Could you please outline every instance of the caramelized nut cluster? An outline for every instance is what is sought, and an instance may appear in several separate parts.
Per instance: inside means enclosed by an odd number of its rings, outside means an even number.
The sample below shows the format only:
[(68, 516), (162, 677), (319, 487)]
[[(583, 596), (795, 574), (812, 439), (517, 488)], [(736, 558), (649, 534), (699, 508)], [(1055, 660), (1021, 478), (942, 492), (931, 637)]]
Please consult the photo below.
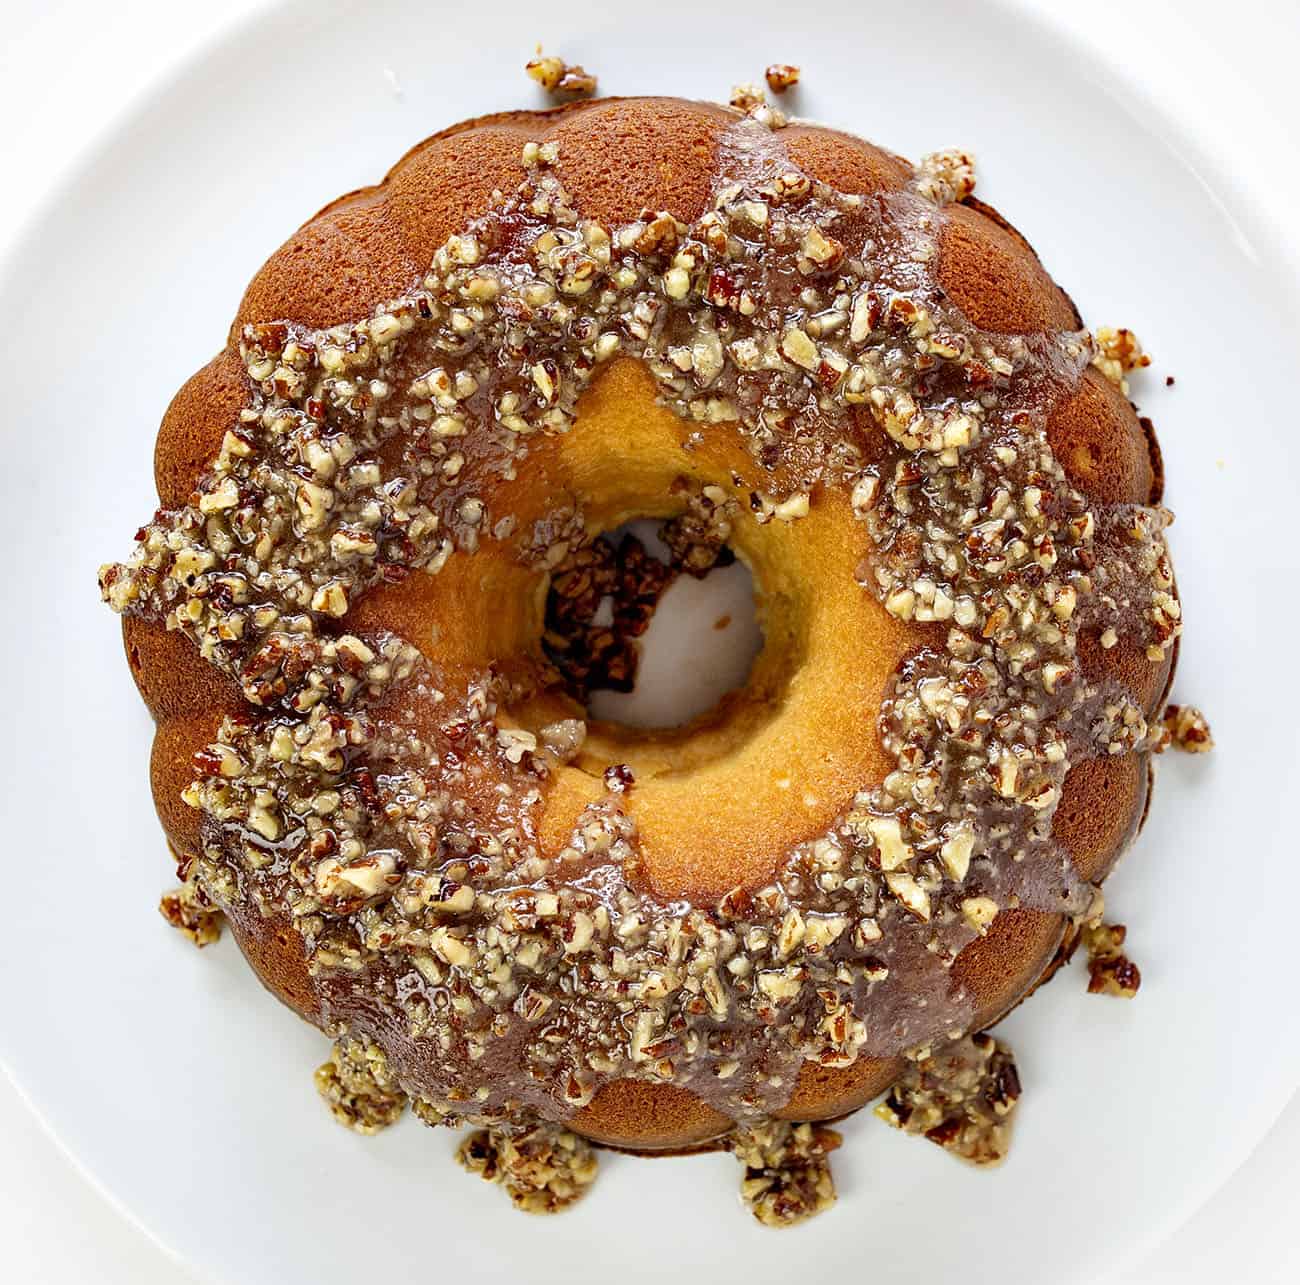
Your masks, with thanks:
[(335, 1043), (329, 1060), (320, 1066), (315, 1073), (315, 1086), (336, 1120), (353, 1131), (366, 1135), (373, 1134), (395, 1122), (405, 1110), (407, 1097), (392, 1079), (386, 1059), (379, 1047), (367, 1041), (343, 1039)]
[(1022, 1091), (1014, 1060), (1008, 1047), (985, 1033), (952, 1042), (934, 1051), (923, 1050), (911, 1060), (908, 1070), (876, 1109), (877, 1117), (907, 1132), (922, 1135), (964, 1160), (979, 1165), (996, 1164), (1005, 1158), (1010, 1138), (1012, 1115)]
[(161, 897), (159, 909), (165, 919), (198, 947), (202, 948), (219, 940), (223, 915), (213, 905), (204, 889), (195, 878), (187, 878), (176, 890)]
[(570, 64), (558, 56), (542, 56), (528, 62), (525, 67), (526, 73), (548, 93), (560, 99), (574, 99), (593, 95), (597, 88), (597, 77), (587, 72), (580, 65)]
[(1134, 332), (1126, 328), (1102, 327), (1096, 331), (1093, 365), (1127, 396), (1129, 385), (1126, 377), (1129, 372), (1149, 366), (1151, 361)]
[(1141, 986), (1141, 975), (1139, 970), (1122, 950), (1127, 934), (1126, 926), (1096, 922), (1083, 927), (1082, 940), (1087, 952), (1089, 977), (1088, 992), (1133, 999)]
[(769, 65), (765, 72), (765, 80), (772, 93), (783, 94), (799, 83), (801, 74), (799, 67), (789, 64), (778, 63)]
[(727, 1147), (745, 1167), (741, 1188), (742, 1199), (756, 1220), (768, 1226), (781, 1227), (797, 1224), (830, 1208), (835, 1203), (836, 1194), (827, 1156), (841, 1144), (840, 1135), (832, 1129), (811, 1124), (771, 1121), (737, 1130), (727, 1139)]
[(478, 1130), (469, 1135), (458, 1149), (457, 1160), (468, 1171), (503, 1186), (515, 1207), (530, 1213), (548, 1214), (562, 1211), (584, 1196), (596, 1178), (598, 1163), (593, 1146), (580, 1137), (556, 1125), (539, 1123), (519, 1128), (494, 1128)]
[(1156, 751), (1160, 752), (1169, 747), (1188, 753), (1207, 753), (1215, 746), (1208, 720), (1196, 706), (1171, 704), (1166, 707), (1162, 722), (1160, 737), (1155, 746)]

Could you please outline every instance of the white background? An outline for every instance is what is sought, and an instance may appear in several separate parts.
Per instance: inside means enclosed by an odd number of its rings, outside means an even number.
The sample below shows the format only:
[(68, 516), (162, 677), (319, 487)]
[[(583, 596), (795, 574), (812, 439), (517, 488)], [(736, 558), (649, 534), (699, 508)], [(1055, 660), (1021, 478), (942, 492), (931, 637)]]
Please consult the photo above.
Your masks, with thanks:
[[(0, 0), (0, 188), (0, 249), (4, 248), (42, 196), (120, 111), (211, 37), (262, 4), (260, 0), (226, 0), (222, 5), (174, 3), (99, 4), (91, 0)], [(1084, 7), (1045, 2), (1037, 4), (1151, 91), (1211, 149), (1251, 157), (1246, 184), (1258, 198), (1292, 210), (1300, 208), (1294, 137), (1289, 137), (1300, 39), (1300, 11), (1290, 4), (1240, 0), (1230, 7), (1207, 0), (1092, 0)], [(18, 1283), (121, 1282), (144, 1285), (195, 1280), (153, 1245), (77, 1174), (42, 1131), (9, 1084), (0, 1078), (0, 1279)], [(1300, 1280), (1300, 1239), (1294, 1222), (1300, 1175), (1300, 1102), (1293, 1102), (1267, 1141), (1219, 1195), (1149, 1261), (1118, 1285), (1239, 1281), (1262, 1284)], [(546, 31), (520, 33), (521, 54)]]

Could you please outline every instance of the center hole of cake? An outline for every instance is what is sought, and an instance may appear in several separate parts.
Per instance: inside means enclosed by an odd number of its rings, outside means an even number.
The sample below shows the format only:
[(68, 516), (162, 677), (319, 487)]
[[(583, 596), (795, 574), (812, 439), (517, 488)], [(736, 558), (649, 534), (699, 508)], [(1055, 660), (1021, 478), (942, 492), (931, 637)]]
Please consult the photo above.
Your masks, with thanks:
[(595, 719), (644, 730), (680, 727), (715, 708), (728, 693), (743, 687), (763, 643), (750, 571), (727, 547), (689, 541), (672, 525), (641, 518), (609, 532), (576, 552), (553, 574), (546, 610), (544, 649), (571, 693)]

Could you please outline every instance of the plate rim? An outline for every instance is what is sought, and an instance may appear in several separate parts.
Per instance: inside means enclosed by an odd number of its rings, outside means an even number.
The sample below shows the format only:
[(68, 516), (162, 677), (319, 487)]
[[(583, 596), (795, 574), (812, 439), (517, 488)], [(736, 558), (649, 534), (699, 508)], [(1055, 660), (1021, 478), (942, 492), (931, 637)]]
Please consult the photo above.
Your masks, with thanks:
[[(1300, 232), (1274, 211), (1283, 204), (1265, 201), (1252, 180), (1254, 151), (1234, 152), (1210, 147), (1199, 129), (1187, 121), (1166, 76), (1138, 82), (1130, 68), (1065, 21), (1055, 7), (1032, 0), (984, 0), (989, 7), (1034, 29), (1034, 34), (1064, 57), (1077, 59), (1129, 117), (1140, 118), (1177, 157), (1237, 232), (1276, 267), (1282, 296), (1300, 301)], [(229, 53), (293, 9), (307, 9), (307, 0), (257, 0), (254, 6), (180, 55), (159, 75), (141, 84), (113, 111), (103, 117), (61, 167), (7, 237), (0, 258), (0, 297), (4, 297), (23, 251), (39, 241), (43, 219), (88, 180), (107, 149), (139, 127), (157, 111), (159, 102), (182, 93), (187, 79), (214, 58)], [(114, 1192), (107, 1179), (82, 1157), (39, 1101), (39, 1089), (24, 1078), (8, 1051), (9, 1039), (0, 1030), (0, 1068), (37, 1122), (69, 1164), (118, 1214), (174, 1262), (203, 1280), (225, 1282), (212, 1267), (192, 1259)], [(1108, 1279), (1130, 1270), (1189, 1221), (1234, 1177), (1300, 1094), (1299, 1080), (1257, 1134), (1233, 1148), (1239, 1153), (1221, 1173), (1203, 1183), (1184, 1209), (1160, 1219), (1111, 1262)], [(1234, 67), (1227, 70), (1235, 83), (1246, 85)], [(1291, 326), (1300, 332), (1300, 319)]]

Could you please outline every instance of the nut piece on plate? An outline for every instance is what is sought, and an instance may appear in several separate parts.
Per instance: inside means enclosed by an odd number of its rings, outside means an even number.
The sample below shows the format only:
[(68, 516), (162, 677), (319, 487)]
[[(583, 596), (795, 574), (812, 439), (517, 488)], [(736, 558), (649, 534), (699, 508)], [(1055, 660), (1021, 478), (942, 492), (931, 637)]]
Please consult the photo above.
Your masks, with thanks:
[(1004, 1159), (1009, 1147), (1012, 1115), (1022, 1092), (1013, 1053), (1005, 1044), (984, 1033), (958, 1039), (914, 1060), (874, 1113), (881, 1119), (908, 1133), (921, 1134), (965, 1161), (981, 1166), (995, 1164)]
[(766, 105), (766, 96), (761, 87), (753, 83), (743, 83), (733, 86), (728, 101), (730, 106), (746, 113), (760, 109)]
[(968, 152), (953, 147), (924, 155), (918, 166), (918, 192), (941, 205), (960, 203), (972, 195), (976, 187), (977, 175), (975, 160)]
[(1129, 371), (1150, 366), (1151, 360), (1134, 332), (1125, 328), (1101, 327), (1095, 331), (1094, 341), (1096, 350), (1091, 363), (1125, 395), (1130, 391), (1125, 376)]
[(1162, 734), (1155, 748), (1158, 753), (1171, 746), (1177, 750), (1190, 753), (1206, 753), (1214, 748), (1214, 741), (1207, 719), (1199, 709), (1193, 706), (1171, 704), (1166, 707), (1162, 720), (1163, 728)]
[(195, 881), (187, 879), (185, 883), (161, 898), (158, 909), (165, 919), (200, 948), (216, 942), (220, 937), (223, 915), (211, 902)]
[(371, 1135), (392, 1124), (400, 1117), (407, 1103), (407, 1097), (391, 1078), (384, 1053), (376, 1045), (364, 1040), (348, 1039), (336, 1041), (329, 1060), (317, 1069), (314, 1076), (317, 1089), (338, 1122), (360, 1134)]
[(562, 58), (555, 56), (542, 56), (539, 48), (538, 56), (527, 63), (525, 69), (528, 75), (540, 84), (546, 92), (558, 98), (570, 99), (591, 96), (597, 89), (597, 76), (589, 73), (580, 65), (566, 63)]
[(585, 1139), (557, 1125), (539, 1124), (525, 1129), (488, 1128), (475, 1131), (459, 1147), (456, 1158), (465, 1169), (504, 1187), (514, 1205), (525, 1212), (550, 1214), (562, 1211), (584, 1196), (596, 1177), (598, 1163), (594, 1149)]
[(818, 1125), (770, 1120), (755, 1126), (737, 1128), (725, 1144), (746, 1168), (741, 1186), (742, 1201), (758, 1221), (773, 1228), (793, 1225), (824, 1211), (836, 1202), (836, 1194), (828, 1160), (829, 1153), (838, 1148), (842, 1140), (837, 1131)]
[(800, 79), (800, 68), (790, 64), (776, 63), (768, 66), (765, 72), (765, 79), (769, 87), (774, 93), (781, 94), (798, 84)]
[(1083, 927), (1082, 940), (1088, 954), (1089, 983), (1088, 988), (1089, 993), (1112, 995), (1132, 999), (1140, 988), (1142, 974), (1122, 950), (1127, 931), (1125, 926), (1098, 923)]

